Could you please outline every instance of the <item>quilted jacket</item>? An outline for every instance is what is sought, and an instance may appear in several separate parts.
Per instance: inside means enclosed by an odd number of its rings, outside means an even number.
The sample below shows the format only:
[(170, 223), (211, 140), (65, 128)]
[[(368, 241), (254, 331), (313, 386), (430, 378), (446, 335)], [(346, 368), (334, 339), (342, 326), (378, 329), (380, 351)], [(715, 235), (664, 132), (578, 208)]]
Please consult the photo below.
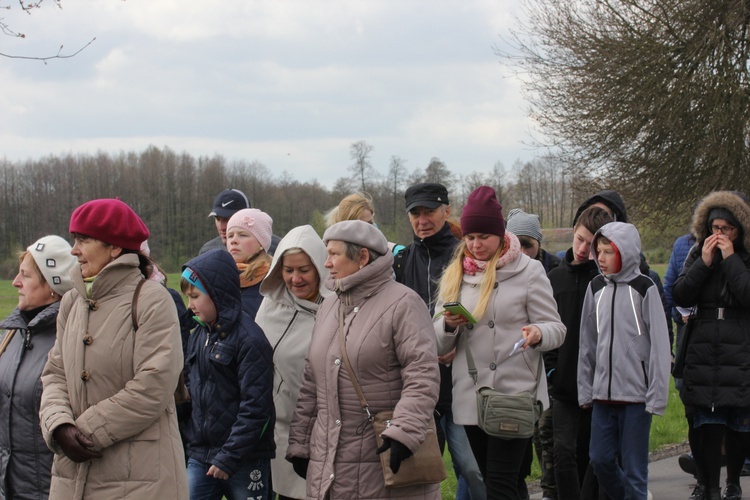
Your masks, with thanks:
[(249, 316), (242, 312), (239, 275), (231, 254), (222, 250), (212, 250), (189, 261), (186, 266), (196, 273), (217, 308), (218, 318), (212, 325), (198, 327), (192, 332), (188, 341), (185, 371), (192, 404), (191, 420), (187, 430), (188, 456), (204, 463), (211, 463), (231, 476), (246, 460), (275, 457), (273, 433), (275, 418), (272, 396), (273, 376), (272, 349), (263, 332)]

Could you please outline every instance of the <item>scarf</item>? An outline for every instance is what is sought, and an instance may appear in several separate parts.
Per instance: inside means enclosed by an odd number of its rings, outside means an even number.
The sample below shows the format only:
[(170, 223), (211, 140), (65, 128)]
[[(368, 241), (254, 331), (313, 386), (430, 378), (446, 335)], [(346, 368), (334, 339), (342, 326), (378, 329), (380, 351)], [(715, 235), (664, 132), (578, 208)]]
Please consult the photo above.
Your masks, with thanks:
[[(503, 247), (501, 251), (495, 267), (498, 269), (504, 266), (508, 263), (516, 259), (520, 251), (520, 243), (517, 237), (511, 237), (510, 233), (506, 232), (503, 239)], [(469, 275), (474, 275), (483, 273), (486, 269), (488, 261), (477, 260), (467, 248), (463, 258), (463, 273)]]
[(241, 288), (246, 288), (254, 285), (261, 282), (267, 274), (270, 267), (269, 262), (265, 262), (256, 268), (251, 279), (245, 278), (244, 275), (245, 271), (249, 268), (249, 264), (242, 263), (238, 263), (237, 266), (240, 272), (240, 278)]

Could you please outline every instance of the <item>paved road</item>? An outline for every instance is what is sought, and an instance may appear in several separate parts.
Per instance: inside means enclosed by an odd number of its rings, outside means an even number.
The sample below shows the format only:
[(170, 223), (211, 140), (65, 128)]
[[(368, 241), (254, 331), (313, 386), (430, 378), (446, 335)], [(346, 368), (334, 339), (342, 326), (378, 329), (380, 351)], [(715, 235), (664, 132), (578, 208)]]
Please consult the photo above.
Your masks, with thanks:
[[(651, 492), (654, 500), (687, 500), (691, 493), (695, 482), (692, 476), (685, 473), (679, 468), (677, 455), (654, 461), (649, 464), (649, 489)], [(750, 498), (750, 478), (743, 476), (741, 485), (745, 491), (744, 498)], [(541, 492), (531, 495), (531, 499), (540, 500), (542, 496)], [(723, 488), (725, 480), (725, 468), (722, 468), (722, 476), (721, 483)]]

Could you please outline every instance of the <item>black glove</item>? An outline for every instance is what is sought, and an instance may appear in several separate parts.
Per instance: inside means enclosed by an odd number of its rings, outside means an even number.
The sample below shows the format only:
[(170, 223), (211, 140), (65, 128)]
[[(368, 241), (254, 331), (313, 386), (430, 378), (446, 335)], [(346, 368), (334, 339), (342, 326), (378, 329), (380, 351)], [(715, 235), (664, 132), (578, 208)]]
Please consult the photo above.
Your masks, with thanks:
[(305, 458), (297, 457), (292, 457), (288, 460), (292, 463), (292, 466), (296, 474), (303, 479), (306, 479), (309, 462), (309, 459)]
[(99, 458), (103, 455), (100, 452), (93, 450), (94, 444), (90, 439), (80, 432), (80, 431), (74, 424), (64, 424), (53, 430), (53, 438), (60, 446), (67, 457), (74, 462), (79, 463), (95, 458)]
[(378, 455), (389, 449), (391, 450), (390, 455), (390, 467), (394, 475), (398, 473), (402, 461), (407, 459), (413, 455), (409, 448), (398, 441), (383, 436), (383, 444), (375, 451)]

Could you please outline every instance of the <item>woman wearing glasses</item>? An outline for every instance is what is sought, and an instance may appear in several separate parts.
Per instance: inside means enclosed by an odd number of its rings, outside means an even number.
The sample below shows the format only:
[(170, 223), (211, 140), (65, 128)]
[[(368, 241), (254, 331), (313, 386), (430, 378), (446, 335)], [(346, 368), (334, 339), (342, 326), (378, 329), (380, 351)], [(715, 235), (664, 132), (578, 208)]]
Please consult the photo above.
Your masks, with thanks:
[[(683, 400), (685, 404), (695, 406), (694, 425), (698, 442), (694, 450), (700, 484), (691, 498), (740, 500), (742, 494), (739, 484), (739, 476), (745, 453), (750, 452), (750, 367), (750, 243), (750, 206), (746, 196), (738, 192), (718, 191), (710, 194), (700, 202), (694, 213), (692, 231), (698, 241), (690, 252), (680, 275), (674, 284), (673, 295), (676, 305), (683, 307), (695, 307), (690, 340), (686, 347)], [(727, 485), (722, 497), (720, 487), (721, 447), (726, 439), (727, 463)]]

